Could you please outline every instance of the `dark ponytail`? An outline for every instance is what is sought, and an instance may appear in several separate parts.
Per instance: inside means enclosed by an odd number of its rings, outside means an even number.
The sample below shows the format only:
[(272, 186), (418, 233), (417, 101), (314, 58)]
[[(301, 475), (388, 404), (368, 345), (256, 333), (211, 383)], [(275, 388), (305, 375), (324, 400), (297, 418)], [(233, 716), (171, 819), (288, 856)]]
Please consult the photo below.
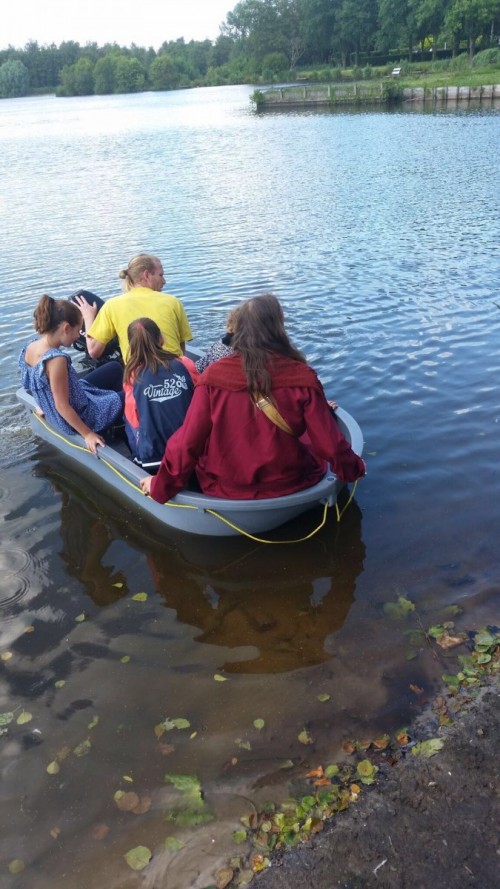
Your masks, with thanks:
[(45, 293), (41, 298), (34, 312), (34, 325), (37, 333), (42, 334), (50, 333), (56, 330), (61, 323), (66, 322), (72, 327), (82, 324), (82, 316), (80, 311), (74, 303), (68, 300), (56, 300)]

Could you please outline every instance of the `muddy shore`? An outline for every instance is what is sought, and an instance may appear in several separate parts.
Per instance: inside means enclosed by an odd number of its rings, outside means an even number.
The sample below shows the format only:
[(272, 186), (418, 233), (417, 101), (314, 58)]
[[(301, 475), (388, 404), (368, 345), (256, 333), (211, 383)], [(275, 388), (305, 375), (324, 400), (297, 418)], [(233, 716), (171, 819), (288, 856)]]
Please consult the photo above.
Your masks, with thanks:
[(363, 794), (358, 803), (336, 816), (328, 827), (309, 842), (273, 859), (271, 866), (254, 878), (251, 885), (259, 889), (334, 889), (372, 889), (496, 889), (500, 884), (500, 687), (496, 685), (483, 688), (478, 696), (441, 735), (446, 740), (440, 752), (428, 759), (408, 754), (394, 765), (385, 767), (376, 786)]

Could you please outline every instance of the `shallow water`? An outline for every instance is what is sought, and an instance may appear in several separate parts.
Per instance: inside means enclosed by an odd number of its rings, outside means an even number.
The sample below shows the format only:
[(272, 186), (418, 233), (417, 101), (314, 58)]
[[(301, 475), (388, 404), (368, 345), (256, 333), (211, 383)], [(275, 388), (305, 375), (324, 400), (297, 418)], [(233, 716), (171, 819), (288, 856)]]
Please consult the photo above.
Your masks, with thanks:
[[(217, 864), (236, 851), (230, 835), (252, 804), (286, 795), (286, 782), (309, 765), (335, 760), (343, 739), (406, 725), (438, 682), (444, 666), (404, 631), (442, 621), (451, 605), (463, 610), (454, 620), (463, 629), (499, 621), (499, 570), (496, 541), (499, 513), (499, 198), (497, 182), (500, 118), (496, 109), (453, 112), (253, 115), (247, 86), (139, 96), (7, 100), (0, 103), (2, 191), (0, 407), (1, 437), (0, 653), (13, 655), (0, 663), (0, 712), (16, 714), (0, 741), (1, 799), (0, 867), (9, 886), (36, 889), (107, 889), (143, 885), (123, 861), (124, 852), (141, 842), (155, 851), (144, 885), (171, 889), (208, 886)], [(270, 289), (282, 299), (292, 335), (319, 372), (328, 392), (359, 419), (370, 471), (339, 525), (332, 514), (321, 533), (301, 546), (265, 546), (242, 540), (206, 541), (177, 534), (168, 539), (88, 480), (32, 435), (15, 401), (17, 352), (31, 333), (32, 310), (44, 290), (60, 298), (82, 285), (104, 296), (119, 292), (117, 271), (140, 249), (162, 256), (169, 290), (183, 299), (199, 346), (219, 337), (227, 309), (243, 297)], [(193, 827), (164, 819), (180, 802), (165, 774), (198, 776), (213, 821)], [(142, 815), (119, 811), (113, 796), (120, 789), (151, 798), (151, 808)], [(403, 592), (417, 607), (404, 622), (390, 620), (382, 607)], [(319, 518), (314, 514), (292, 523), (283, 536), (303, 537)], [(187, 846), (175, 855), (160, 849), (166, 836), (178, 836)], [(189, 720), (190, 727), (154, 733), (165, 718)], [(6, 864), (17, 857), (27, 865), (18, 877), (9, 876)], [(305, 726), (315, 740), (306, 748), (297, 738)], [(45, 770), (54, 759), (61, 769), (53, 776)], [(102, 824), (110, 829), (101, 840), (93, 834)], [(418, 701), (409, 684), (425, 688)], [(24, 709), (32, 721), (16, 723)]]

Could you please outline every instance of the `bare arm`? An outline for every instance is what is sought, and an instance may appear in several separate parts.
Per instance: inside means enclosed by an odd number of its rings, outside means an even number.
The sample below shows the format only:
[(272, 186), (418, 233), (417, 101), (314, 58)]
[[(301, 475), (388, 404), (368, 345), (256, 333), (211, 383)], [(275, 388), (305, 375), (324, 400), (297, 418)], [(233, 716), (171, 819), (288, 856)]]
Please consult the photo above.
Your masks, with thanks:
[(99, 435), (91, 430), (83, 421), (71, 405), (69, 401), (68, 370), (66, 358), (56, 357), (47, 361), (45, 366), (56, 409), (63, 419), (77, 432), (84, 438), (86, 446), (92, 453), (97, 454), (97, 445), (105, 445), (104, 439)]

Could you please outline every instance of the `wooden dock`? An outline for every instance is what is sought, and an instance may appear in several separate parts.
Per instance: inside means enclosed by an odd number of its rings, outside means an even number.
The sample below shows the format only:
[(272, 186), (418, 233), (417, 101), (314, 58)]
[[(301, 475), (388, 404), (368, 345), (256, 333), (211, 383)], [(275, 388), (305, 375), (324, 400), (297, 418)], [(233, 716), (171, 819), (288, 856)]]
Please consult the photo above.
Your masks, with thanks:
[(388, 105), (406, 103), (430, 103), (447, 105), (470, 102), (493, 102), (500, 99), (500, 84), (475, 87), (450, 86), (427, 89), (423, 87), (404, 88), (393, 80), (385, 80), (372, 83), (326, 84), (303, 85), (271, 88), (263, 91), (256, 90), (251, 98), (258, 110), (294, 108)]

